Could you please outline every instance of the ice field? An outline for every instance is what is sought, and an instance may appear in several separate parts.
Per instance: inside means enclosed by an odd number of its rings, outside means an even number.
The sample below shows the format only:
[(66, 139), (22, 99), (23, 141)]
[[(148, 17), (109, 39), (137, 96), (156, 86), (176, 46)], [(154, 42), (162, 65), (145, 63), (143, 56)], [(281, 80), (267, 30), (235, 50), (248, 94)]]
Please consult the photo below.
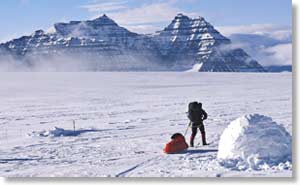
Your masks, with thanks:
[[(207, 177), (281, 176), (292, 176), (292, 166), (286, 167), (281, 164), (265, 170), (246, 169), (242, 170), (234, 170), (221, 166), (218, 162), (217, 157), (219, 140), (221, 135), (230, 122), (246, 114), (256, 113), (270, 117), (279, 124), (283, 125), (286, 130), (292, 135), (292, 73), (206, 73), (168, 72), (160, 73), (144, 72), (130, 73), (116, 72), (96, 73), (0, 73), (0, 177), (59, 177), (63, 176), (72, 177)], [(189, 122), (186, 113), (189, 101), (199, 101), (203, 103), (203, 107), (208, 114), (208, 119), (204, 122), (206, 130), (207, 140), (211, 145), (204, 147), (200, 145), (178, 154), (164, 154), (163, 149), (166, 143), (170, 141), (171, 135), (177, 132), (184, 133)], [(195, 139), (196, 144), (200, 142), (200, 132)], [(186, 136), (187, 143), (191, 133), (190, 129)]]

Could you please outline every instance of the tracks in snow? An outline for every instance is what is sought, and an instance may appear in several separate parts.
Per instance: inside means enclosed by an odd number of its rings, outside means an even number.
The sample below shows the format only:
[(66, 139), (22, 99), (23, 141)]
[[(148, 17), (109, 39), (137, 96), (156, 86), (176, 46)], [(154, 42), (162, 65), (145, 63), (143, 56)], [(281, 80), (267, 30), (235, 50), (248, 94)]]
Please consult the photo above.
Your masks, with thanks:
[(151, 158), (147, 160), (137, 164), (132, 167), (128, 168), (128, 169), (121, 172), (116, 175), (116, 177), (125, 177), (130, 173), (137, 169), (138, 168), (142, 167), (149, 163), (150, 162), (151, 162), (160, 158), (162, 156), (160, 155), (158, 156), (156, 156)]

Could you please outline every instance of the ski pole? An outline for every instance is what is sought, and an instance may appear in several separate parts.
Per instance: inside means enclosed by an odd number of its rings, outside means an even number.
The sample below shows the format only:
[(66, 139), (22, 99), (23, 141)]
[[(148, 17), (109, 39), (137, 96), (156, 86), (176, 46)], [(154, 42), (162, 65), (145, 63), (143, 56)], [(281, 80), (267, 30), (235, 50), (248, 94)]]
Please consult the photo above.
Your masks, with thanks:
[(73, 130), (75, 134), (75, 120), (73, 120)]
[(186, 135), (189, 127), (190, 127), (191, 123), (190, 121), (188, 125), (188, 126), (184, 134), (184, 137)]

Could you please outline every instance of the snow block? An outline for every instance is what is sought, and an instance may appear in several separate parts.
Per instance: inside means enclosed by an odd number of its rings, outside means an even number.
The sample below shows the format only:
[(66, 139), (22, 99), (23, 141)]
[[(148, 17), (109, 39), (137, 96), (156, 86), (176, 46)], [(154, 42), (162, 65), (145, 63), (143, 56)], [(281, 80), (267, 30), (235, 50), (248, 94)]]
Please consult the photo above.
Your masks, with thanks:
[(166, 145), (164, 149), (164, 152), (168, 154), (181, 152), (182, 151), (188, 148), (188, 144), (187, 144), (183, 135), (179, 133), (174, 134), (171, 138), (172, 140), (168, 143)]
[(285, 164), (291, 165), (292, 157), (292, 138), (285, 128), (275, 122), (269, 117), (257, 114), (252, 114), (243, 116), (231, 122), (227, 128), (224, 131), (220, 138), (217, 158), (220, 164), (225, 167), (240, 170), (252, 169), (257, 170), (264, 169), (268, 167)]

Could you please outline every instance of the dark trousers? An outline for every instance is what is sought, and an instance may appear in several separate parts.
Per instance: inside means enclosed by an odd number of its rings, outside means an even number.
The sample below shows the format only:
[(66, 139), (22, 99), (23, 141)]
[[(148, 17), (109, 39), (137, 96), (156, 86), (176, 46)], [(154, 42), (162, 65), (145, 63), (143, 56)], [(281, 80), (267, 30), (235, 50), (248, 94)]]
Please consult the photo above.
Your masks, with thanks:
[(194, 139), (197, 134), (197, 131), (199, 127), (199, 129), (202, 137), (202, 141), (203, 145), (207, 144), (206, 141), (205, 133), (205, 129), (203, 123), (199, 123), (197, 124), (193, 123), (192, 126), (192, 134), (190, 138), (190, 144), (193, 148), (194, 144)]

